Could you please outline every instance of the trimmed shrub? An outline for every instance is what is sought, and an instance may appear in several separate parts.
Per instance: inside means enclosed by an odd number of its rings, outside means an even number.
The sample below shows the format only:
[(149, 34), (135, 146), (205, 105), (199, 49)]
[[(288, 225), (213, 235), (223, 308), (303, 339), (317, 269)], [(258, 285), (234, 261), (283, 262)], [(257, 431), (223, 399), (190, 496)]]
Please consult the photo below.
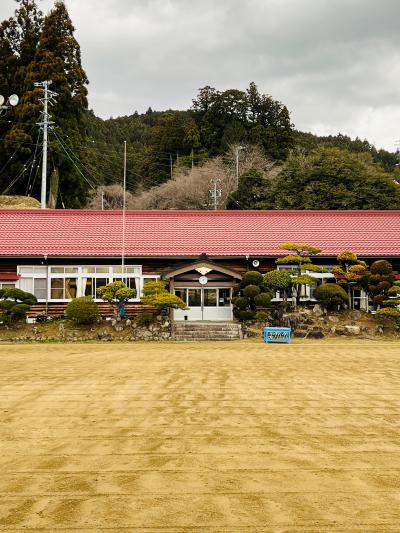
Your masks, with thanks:
[(270, 318), (269, 314), (267, 312), (263, 311), (257, 311), (255, 315), (255, 319), (259, 322), (261, 322), (266, 323)]
[(37, 301), (36, 297), (32, 294), (16, 288), (5, 288), (0, 290), (0, 320), (3, 322), (12, 322), (24, 319), (32, 304), (36, 303)]
[(376, 313), (377, 315), (384, 316), (395, 319), (400, 322), (400, 310), (391, 307), (387, 307), (377, 310)]
[(250, 285), (254, 285), (258, 286), (262, 284), (263, 282), (263, 275), (257, 271), (249, 271), (244, 274), (244, 275), (241, 282), (242, 287), (245, 287)]
[(319, 286), (315, 289), (314, 296), (316, 300), (320, 303), (327, 309), (338, 307), (343, 307), (344, 305), (348, 305), (348, 296), (345, 290), (340, 286), (336, 284), (331, 283), (327, 284), (323, 284)]
[(264, 285), (274, 290), (283, 290), (285, 291), (289, 289), (292, 283), (292, 279), (290, 273), (285, 270), (273, 270), (263, 275), (263, 281)]
[(235, 307), (239, 309), (239, 310), (243, 310), (247, 308), (249, 304), (250, 303), (248, 298), (242, 297), (236, 297), (233, 302)]
[(237, 310), (237, 311), (236, 315), (239, 320), (244, 321), (251, 321), (255, 319), (255, 311), (247, 310)]
[(266, 292), (262, 292), (254, 297), (254, 301), (256, 306), (259, 307), (266, 307), (270, 304), (271, 298), (271, 294)]
[(247, 285), (243, 290), (243, 292), (244, 296), (250, 299), (252, 299), (256, 296), (260, 294), (260, 287), (256, 285)]
[(155, 320), (155, 316), (151, 313), (147, 312), (144, 312), (136, 316), (135, 320), (136, 324), (140, 327), (147, 327), (152, 324)]
[(388, 275), (392, 273), (393, 272), (393, 268), (391, 264), (386, 260), (380, 260), (373, 262), (370, 268), (370, 270), (371, 274), (378, 275)]
[(98, 320), (99, 316), (98, 306), (91, 297), (87, 296), (83, 296), (71, 300), (67, 306), (65, 313), (68, 319), (78, 324), (93, 324)]

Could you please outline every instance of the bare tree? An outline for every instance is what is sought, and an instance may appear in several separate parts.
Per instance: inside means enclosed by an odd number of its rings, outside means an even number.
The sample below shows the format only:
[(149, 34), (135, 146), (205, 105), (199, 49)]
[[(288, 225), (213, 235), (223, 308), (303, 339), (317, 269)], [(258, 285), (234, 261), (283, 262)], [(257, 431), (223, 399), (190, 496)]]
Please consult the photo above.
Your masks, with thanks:
[[(102, 209), (102, 202), (104, 205), (104, 209), (110, 210), (115, 209), (122, 209), (123, 205), (123, 186), (115, 184), (113, 185), (101, 186), (96, 189), (92, 194), (87, 206), (88, 209), (98, 210)], [(133, 196), (128, 190), (126, 193), (126, 201), (127, 207), (130, 200)]]

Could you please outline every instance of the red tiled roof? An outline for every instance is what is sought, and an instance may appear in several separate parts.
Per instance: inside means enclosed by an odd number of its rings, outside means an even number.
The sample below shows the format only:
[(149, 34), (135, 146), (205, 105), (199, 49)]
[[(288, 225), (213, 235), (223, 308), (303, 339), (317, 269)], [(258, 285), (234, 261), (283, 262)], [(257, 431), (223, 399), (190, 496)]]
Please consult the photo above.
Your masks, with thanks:
[[(362, 256), (400, 257), (400, 211), (277, 211), (126, 211), (125, 255), (129, 257), (162, 256), (197, 256), (204, 253), (210, 256), (275, 256), (283, 253), (278, 245), (288, 241), (306, 243), (320, 247), (323, 255), (332, 256), (344, 249), (350, 249)], [(122, 255), (122, 211), (55, 210), (14, 210), (0, 210), (0, 225), (1, 229), (0, 256), (5, 256), (114, 257)]]

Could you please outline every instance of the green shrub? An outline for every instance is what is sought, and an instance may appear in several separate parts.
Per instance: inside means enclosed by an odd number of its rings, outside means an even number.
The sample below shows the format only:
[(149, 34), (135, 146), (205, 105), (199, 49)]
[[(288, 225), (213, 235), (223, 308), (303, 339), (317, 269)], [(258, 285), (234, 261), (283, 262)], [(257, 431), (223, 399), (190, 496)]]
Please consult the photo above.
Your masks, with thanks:
[(242, 321), (251, 321), (255, 319), (255, 311), (247, 310), (237, 310), (237, 318)]
[(255, 297), (256, 295), (260, 294), (260, 287), (256, 285), (247, 285), (243, 290), (243, 292), (244, 296), (251, 299)]
[(388, 275), (392, 273), (393, 272), (393, 268), (391, 264), (386, 260), (380, 260), (373, 262), (370, 268), (370, 270), (371, 274), (378, 275)]
[(327, 309), (338, 307), (343, 307), (344, 305), (348, 305), (348, 296), (345, 290), (340, 286), (336, 284), (330, 283), (329, 284), (325, 283), (326, 284), (322, 284), (315, 289), (314, 296), (317, 301), (324, 307)]
[(248, 298), (244, 297), (235, 297), (233, 301), (235, 307), (241, 310), (243, 310), (247, 308), (249, 304), (250, 303)]
[(136, 316), (135, 320), (136, 324), (140, 327), (147, 327), (152, 324), (155, 320), (155, 316), (151, 313), (147, 312), (144, 312)]
[(274, 290), (283, 290), (285, 291), (289, 289), (292, 284), (292, 280), (291, 276), (289, 272), (285, 270), (273, 270), (263, 275), (263, 281), (264, 285)]
[(400, 310), (391, 307), (387, 307), (377, 310), (376, 313), (377, 315), (384, 316), (395, 319), (400, 322)]
[(32, 294), (16, 288), (5, 288), (0, 290), (0, 314), (2, 322), (12, 322), (24, 319), (32, 304), (36, 303), (37, 301), (36, 297)]
[(241, 282), (242, 287), (245, 287), (249, 285), (255, 285), (257, 286), (262, 284), (263, 282), (263, 276), (260, 272), (254, 271), (249, 271), (244, 274), (244, 275)]
[(270, 318), (269, 314), (267, 312), (263, 311), (257, 311), (255, 315), (255, 319), (259, 322), (261, 322), (266, 323)]
[(398, 286), (391, 286), (387, 292), (388, 295), (395, 296), (398, 294), (400, 294), (400, 287)]
[(167, 287), (167, 282), (159, 280), (157, 281), (150, 281), (145, 284), (143, 290), (143, 296), (141, 299), (142, 303), (153, 306), (160, 310), (165, 310), (172, 307), (173, 308), (187, 309), (186, 303), (180, 298), (174, 294), (170, 293)]
[(99, 314), (98, 307), (91, 297), (87, 296), (83, 296), (71, 300), (67, 306), (65, 313), (68, 319), (78, 324), (92, 324), (96, 322), (99, 318)]
[(259, 307), (266, 307), (270, 304), (271, 298), (271, 294), (266, 292), (262, 292), (254, 297), (254, 301), (256, 306)]

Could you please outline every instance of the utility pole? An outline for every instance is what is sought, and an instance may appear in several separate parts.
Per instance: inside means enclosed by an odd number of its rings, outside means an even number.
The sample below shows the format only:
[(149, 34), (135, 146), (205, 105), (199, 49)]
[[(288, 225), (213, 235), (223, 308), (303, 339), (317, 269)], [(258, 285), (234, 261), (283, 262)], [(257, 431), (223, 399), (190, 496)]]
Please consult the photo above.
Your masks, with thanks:
[(104, 191), (101, 191), (101, 210), (104, 210)]
[(170, 152), (170, 176), (171, 180), (173, 176), (173, 166), (172, 155)]
[(237, 189), (239, 186), (239, 150), (241, 150), (245, 148), (242, 146), (237, 146), (236, 149), (236, 183)]
[(41, 82), (35, 82), (33, 86), (43, 88), (44, 93), (44, 97), (39, 100), (43, 103), (42, 121), (37, 124), (43, 128), (43, 145), (42, 168), (41, 195), (41, 208), (46, 209), (47, 178), (47, 160), (48, 138), (48, 127), (54, 123), (50, 121), (50, 115), (48, 112), (48, 104), (55, 103), (54, 97), (58, 94), (48, 89), (53, 80), (48, 80)]
[(122, 282), (125, 278), (124, 273), (125, 265), (125, 222), (126, 200), (126, 171), (127, 149), (127, 143), (128, 142), (124, 141), (124, 159), (123, 182), (123, 195), (122, 218), (122, 255), (121, 253), (122, 259), (121, 263), (122, 269)]
[(192, 147), (191, 154), (191, 167), (193, 171), (194, 165), (194, 151)]
[(211, 197), (213, 201), (214, 210), (218, 210), (219, 199), (220, 199), (222, 195), (222, 191), (221, 189), (217, 189), (217, 187), (221, 182), (222, 181), (218, 178), (214, 178), (210, 180), (210, 184), (211, 184), (213, 188), (209, 190)]

